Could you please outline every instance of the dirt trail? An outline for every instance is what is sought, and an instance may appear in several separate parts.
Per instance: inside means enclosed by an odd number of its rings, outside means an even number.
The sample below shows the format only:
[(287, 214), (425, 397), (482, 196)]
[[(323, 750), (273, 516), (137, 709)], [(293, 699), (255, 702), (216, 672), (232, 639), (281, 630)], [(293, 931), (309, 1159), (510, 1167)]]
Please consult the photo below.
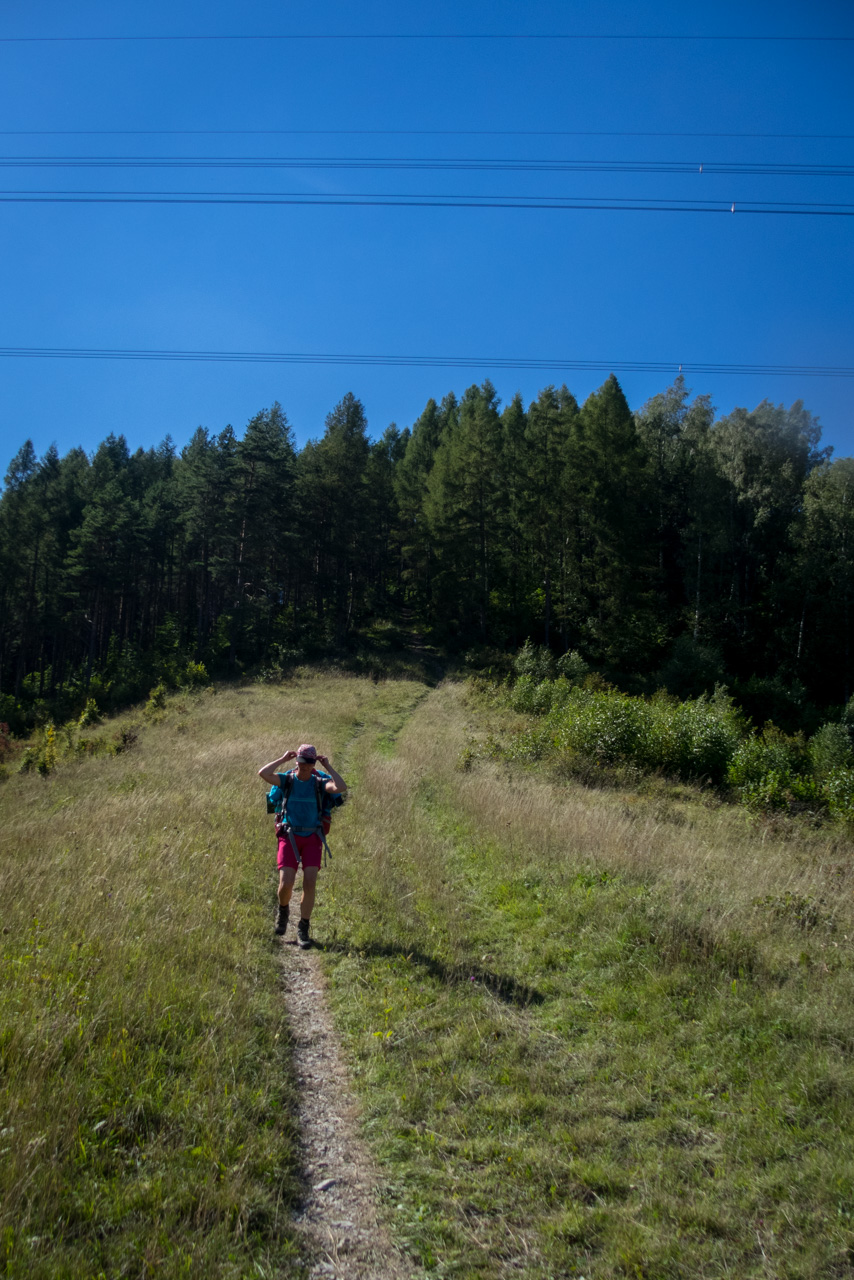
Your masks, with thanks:
[(317, 953), (298, 949), (291, 933), (282, 948), (286, 1007), (294, 1043), (294, 1063), (300, 1095), (299, 1116), (305, 1197), (296, 1221), (305, 1238), (309, 1280), (415, 1280), (423, 1273), (401, 1255), (378, 1219), (377, 1204), (378, 1171), (358, 1133), (358, 1111), (326, 998), (325, 980)]

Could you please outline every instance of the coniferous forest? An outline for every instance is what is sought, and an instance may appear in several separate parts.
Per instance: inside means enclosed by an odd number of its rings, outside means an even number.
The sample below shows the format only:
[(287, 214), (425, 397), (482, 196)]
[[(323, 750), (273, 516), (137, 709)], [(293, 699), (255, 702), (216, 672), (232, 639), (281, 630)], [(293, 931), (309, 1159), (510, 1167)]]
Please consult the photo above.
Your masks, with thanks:
[(692, 397), (681, 378), (634, 413), (614, 375), (580, 406), (567, 387), (546, 387), (527, 408), (518, 395), (503, 407), (489, 382), (429, 403), (413, 426), (370, 439), (364, 406), (350, 393), (328, 414), (323, 435), (298, 450), (286, 415), (278, 403), (252, 417), (241, 438), (229, 425), (217, 435), (200, 427), (179, 453), (168, 439), (156, 449), (131, 451), (123, 435), (110, 434), (91, 457), (80, 449), (38, 457), (28, 441), (10, 463), (0, 506), (0, 719), (19, 732), (44, 716), (73, 714), (91, 697), (104, 709), (140, 697), (157, 679), (175, 683), (352, 650), (376, 623), (406, 616), (437, 645), (452, 651), (517, 649), (528, 637), (560, 654), (572, 648), (607, 678), (637, 692), (665, 686), (685, 697), (725, 680), (759, 723), (770, 717), (791, 730), (814, 708), (846, 703), (851, 690), (851, 598), (854, 585), (854, 459), (831, 460), (816, 420), (798, 400), (788, 409), (767, 402), (716, 419), (708, 396)]

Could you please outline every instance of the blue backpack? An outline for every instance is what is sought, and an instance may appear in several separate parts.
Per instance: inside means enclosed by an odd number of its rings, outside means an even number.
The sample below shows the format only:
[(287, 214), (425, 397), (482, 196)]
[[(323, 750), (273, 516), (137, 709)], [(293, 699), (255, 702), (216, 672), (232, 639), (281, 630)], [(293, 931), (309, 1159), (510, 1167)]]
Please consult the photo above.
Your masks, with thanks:
[[(275, 813), (275, 829), (278, 839), (288, 837), (298, 864), (301, 860), (287, 816), (287, 803), (291, 792), (296, 770), (292, 770), (282, 776), (282, 785), (274, 785), (266, 795), (267, 813)], [(329, 775), (315, 771), (311, 777), (314, 783), (318, 815), (318, 821), (316, 831), (320, 838), (324, 849), (324, 859), (331, 862), (332, 855), (327, 842), (327, 837), (331, 824), (332, 811), (344, 803), (345, 796), (341, 794), (332, 794), (326, 791), (326, 783), (331, 781)]]

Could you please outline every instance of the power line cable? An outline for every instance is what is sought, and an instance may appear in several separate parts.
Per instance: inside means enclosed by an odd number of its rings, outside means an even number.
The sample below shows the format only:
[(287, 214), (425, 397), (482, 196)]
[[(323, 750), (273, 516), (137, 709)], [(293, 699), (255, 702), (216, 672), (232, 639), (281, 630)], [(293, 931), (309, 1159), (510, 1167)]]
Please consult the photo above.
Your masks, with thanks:
[[(334, 202), (355, 199), (379, 199), (392, 201), (414, 199), (434, 200), (513, 201), (521, 200), (530, 201), (533, 207), (540, 203), (547, 207), (554, 202), (584, 205), (584, 202), (607, 200), (617, 205), (628, 204), (646, 205), (667, 202), (666, 197), (572, 196), (527, 194), (519, 195), (488, 193), (384, 192), (343, 192), (339, 193), (324, 193), (321, 198)], [(177, 199), (200, 197), (204, 199), (275, 199), (314, 200), (317, 193), (299, 192), (217, 191), (151, 191), (11, 189), (0, 189), (0, 195), (77, 197), (96, 196), (125, 198), (170, 197)], [(830, 209), (854, 210), (854, 204), (800, 201), (752, 201), (738, 199), (738, 207)], [(684, 207), (706, 207), (710, 201), (683, 199), (669, 201)], [(730, 205), (731, 201), (723, 200), (716, 203)]]
[(487, 357), (438, 356), (396, 356), (347, 353), (245, 352), (142, 349), (0, 347), (0, 357), (35, 359), (102, 359), (106, 360), (327, 365), (351, 365), (369, 367), (482, 368), (542, 371), (598, 371), (619, 369), (623, 371), (673, 374), (827, 377), (854, 377), (854, 367), (783, 364), (747, 364), (664, 361), (620, 361)]
[(0, 43), (85, 43), (226, 42), (230, 41), (255, 42), (365, 41), (378, 40), (420, 41), (437, 40), (463, 41), (476, 40), (510, 41), (631, 42), (709, 42), (844, 43), (854, 41), (854, 36), (844, 35), (642, 34), (612, 33), (446, 33), (403, 33), (399, 32), (359, 33), (323, 33), (255, 34), (122, 35), (46, 36), (0, 36)]
[(300, 192), (170, 192), (61, 191), (0, 189), (0, 203), (63, 203), (198, 204), (239, 205), (244, 204), (325, 205), (329, 206), (370, 205), (381, 207), (444, 207), (579, 210), (663, 211), (676, 212), (836, 214), (854, 216), (854, 204), (799, 201), (758, 201), (721, 199), (717, 202), (659, 198), (528, 195), (518, 196), (488, 194), (386, 193), (347, 193), (318, 195)]
[(384, 171), (461, 171), (571, 173), (635, 173), (818, 177), (854, 177), (854, 164), (783, 164), (779, 163), (660, 160), (655, 161), (637, 160), (538, 160), (507, 158), (449, 157), (355, 157), (176, 156), (0, 156), (0, 168), (201, 169), (348, 169)]
[(0, 130), (0, 136), (254, 136), (446, 136), (453, 137), (476, 136), (563, 137), (715, 138), (764, 140), (853, 140), (854, 134), (804, 133), (636, 131), (576, 130), (469, 130), (427, 129), (415, 130), (393, 129), (332, 129), (242, 130), (234, 129), (212, 130), (35, 130), (8, 130)]
[(545, 204), (523, 199), (491, 200), (486, 198), (406, 197), (299, 196), (231, 197), (144, 196), (4, 195), (0, 196), (1, 204), (75, 204), (182, 205), (327, 207), (442, 208), (501, 209), (555, 211), (598, 211), (696, 213), (732, 215), (736, 213), (769, 215), (853, 217), (854, 209), (847, 205), (787, 207), (726, 200), (706, 204), (684, 201), (619, 203), (615, 200), (583, 203), (567, 201)]

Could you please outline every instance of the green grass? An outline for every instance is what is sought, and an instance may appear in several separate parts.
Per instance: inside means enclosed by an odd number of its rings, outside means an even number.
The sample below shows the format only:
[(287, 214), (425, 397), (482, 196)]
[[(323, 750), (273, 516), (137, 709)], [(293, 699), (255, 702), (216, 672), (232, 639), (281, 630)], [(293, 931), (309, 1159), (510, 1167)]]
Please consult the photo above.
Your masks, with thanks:
[[(658, 856), (642, 856), (655, 828), (620, 816), (612, 798), (550, 788), (523, 770), (453, 769), (469, 734), (457, 690), (433, 694), (401, 736), (396, 760), (362, 756), (364, 798), (335, 883), (334, 936), (326, 953), (336, 1009), (356, 1066), (369, 1135), (391, 1179), (389, 1210), (399, 1236), (433, 1274), (492, 1277), (512, 1271), (532, 1276), (838, 1276), (854, 1269), (854, 1100), (851, 938), (837, 913), (788, 910), (785, 895), (732, 899), (732, 884), (709, 882), (701, 866), (673, 866), (665, 830)], [(733, 819), (698, 809), (696, 830), (683, 823), (677, 839), (700, 861), (703, 843), (726, 833), (708, 825)], [(758, 843), (749, 831), (716, 855), (734, 881), (744, 874), (743, 841)], [(562, 796), (588, 815), (560, 830), (541, 807)], [(789, 858), (816, 855), (817, 843), (806, 849), (767, 849), (781, 878), (790, 874)], [(836, 848), (837, 868), (850, 886), (850, 851)]]
[[(59, 761), (50, 776), (12, 776), (0, 789), (5, 851), (0, 856), (0, 1274), (32, 1277), (301, 1275), (292, 1217), (298, 1191), (290, 1040), (281, 1009), (280, 947), (272, 941), (273, 844), (256, 769), (292, 742), (315, 741), (353, 785), (350, 801), (332, 825), (333, 867), (322, 873), (314, 925), (392, 1232), (431, 1276), (620, 1278), (769, 1277), (810, 1280), (854, 1275), (854, 986), (851, 846), (840, 831), (756, 827), (743, 812), (690, 791), (589, 790), (526, 767), (484, 760), (476, 744), (503, 729), (500, 714), (466, 703), (462, 688), (322, 675), (172, 702), (147, 720), (129, 751)], [(112, 742), (124, 721), (98, 730)]]
[[(256, 769), (291, 743), (314, 739), (335, 759), (343, 744), (359, 733), (368, 706), (381, 725), (384, 695), (367, 682), (328, 676), (279, 689), (255, 688), (173, 699), (163, 711), (139, 721), (137, 744), (119, 754), (60, 758), (53, 772), (11, 777), (0, 790), (0, 820), (4, 834), (0, 881), (0, 1274), (15, 1277), (179, 1276), (230, 1277), (300, 1274), (292, 1214), (298, 1191), (291, 1047), (281, 999), (280, 948), (273, 943), (274, 845)], [(114, 741), (125, 721), (98, 730), (106, 745)], [(390, 686), (394, 724), (403, 686)]]

